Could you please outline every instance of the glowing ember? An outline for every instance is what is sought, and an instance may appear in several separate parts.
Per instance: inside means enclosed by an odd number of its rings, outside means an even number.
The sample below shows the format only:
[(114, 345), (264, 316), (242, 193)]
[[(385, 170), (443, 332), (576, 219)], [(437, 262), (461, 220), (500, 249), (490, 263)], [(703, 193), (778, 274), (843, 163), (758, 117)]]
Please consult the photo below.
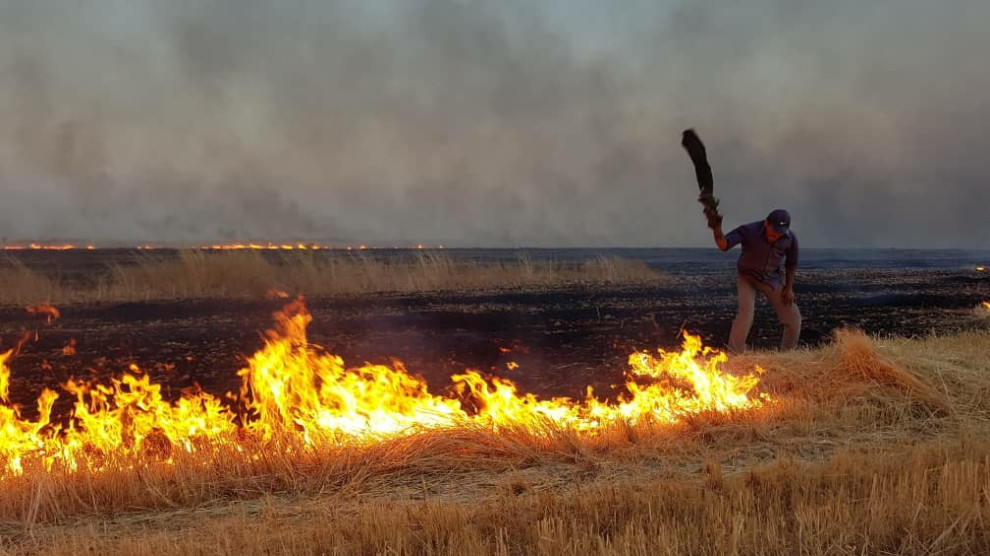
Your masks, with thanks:
[(35, 306), (28, 306), (25, 308), (28, 313), (34, 315), (41, 314), (47, 315), (47, 322), (49, 323), (60, 318), (60, 311), (55, 307), (47, 303), (46, 303)]
[[(316, 243), (297, 243), (261, 242), (239, 242), (235, 243), (203, 245), (198, 248), (205, 250), (219, 250), (223, 251), (240, 250), (277, 250), (288, 251), (299, 250), (303, 251), (330, 250), (336, 249), (333, 245)], [(368, 246), (363, 244), (356, 248), (360, 250), (373, 249), (380, 249), (380, 247)], [(423, 244), (416, 244), (413, 248), (420, 250), (430, 248)], [(352, 250), (355, 248), (348, 245), (343, 248), (347, 250)], [(444, 249), (444, 245), (438, 245), (435, 249)], [(394, 249), (398, 249), (402, 247), (391, 247)]]
[[(31, 243), (26, 245), (16, 244), (2, 246), (2, 250), (18, 251), (23, 250), (63, 251), (72, 250), (77, 248), (76, 245), (70, 244), (54, 244), (54, 245), (34, 243)], [(87, 250), (92, 247), (90, 246), (86, 245)]]
[(984, 266), (977, 266), (976, 269), (977, 271), (982, 272), (986, 271), (986, 267)]
[(272, 287), (267, 290), (266, 295), (266, 299), (286, 299), (290, 296), (288, 293), (277, 288)]
[(239, 396), (230, 394), (234, 407), (205, 392), (186, 392), (176, 403), (163, 400), (160, 387), (136, 366), (108, 385), (69, 380), (62, 388), (76, 400), (67, 421), (51, 422), (51, 410), (59, 394), (46, 388), (37, 399), (38, 418), (28, 421), (8, 399), (10, 371), (6, 364), (15, 350), (0, 355), (0, 477), (22, 474), (27, 469), (83, 471), (141, 467), (151, 461), (170, 462), (177, 453), (208, 454), (227, 448), (289, 437), (315, 450), (333, 443), (364, 443), (426, 429), (453, 427), (472, 422), (497, 430), (504, 426), (523, 426), (538, 432), (550, 425), (593, 434), (611, 423), (649, 421), (669, 424), (691, 414), (751, 409), (762, 406), (769, 398), (750, 394), (759, 381), (755, 374), (737, 378), (719, 369), (727, 356), (702, 346), (699, 338), (686, 335), (682, 352), (633, 353), (630, 357), (631, 370), (627, 373), (626, 392), (615, 402), (599, 401), (588, 388), (586, 399), (578, 401), (562, 398), (542, 400), (530, 393), (519, 393), (514, 382), (499, 378), (487, 379), (474, 370), (452, 377), (454, 397), (434, 396), (423, 379), (408, 373), (400, 363), (347, 368), (341, 358), (308, 343), (305, 330), (312, 318), (301, 301), (294, 301), (276, 315), (276, 327), (267, 333), (266, 345), (246, 362)]
[[(138, 250), (152, 250), (166, 248), (230, 251), (247, 250), (280, 250), (284, 251), (331, 250), (335, 249), (334, 245), (311, 242), (283, 242), (265, 241), (263, 242), (248, 242), (218, 243), (205, 245), (187, 244), (162, 244), (158, 245), (142, 244), (131, 246)], [(92, 250), (101, 249), (112, 249), (121, 247), (120, 245), (108, 246), (98, 246), (93, 244), (79, 245), (67, 243), (63, 244), (48, 244), (33, 242), (27, 243), (0, 244), (0, 251), (25, 251), (29, 250), (54, 251), (68, 251), (78, 249)], [(444, 245), (440, 244), (432, 247), (420, 243), (403, 247), (392, 247), (392, 249), (445, 249)], [(362, 245), (357, 249), (380, 249), (381, 247)], [(353, 246), (345, 246), (345, 250), (353, 250)]]
[(201, 247), (202, 249), (213, 250), (310, 250), (329, 249), (333, 247), (316, 244), (310, 244), (298, 243), (294, 244), (265, 242), (267, 243), (257, 243), (249, 242), (247, 243), (215, 244)]

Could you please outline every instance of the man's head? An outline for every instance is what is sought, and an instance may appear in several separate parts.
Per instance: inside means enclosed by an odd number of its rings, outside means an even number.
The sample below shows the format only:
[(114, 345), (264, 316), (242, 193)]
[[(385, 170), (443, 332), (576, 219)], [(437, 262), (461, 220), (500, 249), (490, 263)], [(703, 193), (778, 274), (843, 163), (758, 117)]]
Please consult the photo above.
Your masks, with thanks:
[(774, 209), (767, 217), (764, 222), (764, 226), (767, 237), (769, 241), (773, 242), (782, 237), (788, 233), (791, 220), (788, 212), (783, 209)]

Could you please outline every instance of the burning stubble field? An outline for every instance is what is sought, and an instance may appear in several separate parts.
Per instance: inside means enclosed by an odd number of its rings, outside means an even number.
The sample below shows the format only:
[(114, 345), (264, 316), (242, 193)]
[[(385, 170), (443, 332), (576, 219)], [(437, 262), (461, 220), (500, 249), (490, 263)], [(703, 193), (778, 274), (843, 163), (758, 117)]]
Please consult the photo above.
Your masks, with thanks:
[[(512, 264), (460, 266), (441, 257), (391, 271), (363, 259), (360, 271), (339, 265), (333, 278), (358, 284), (338, 292), (307, 286), (299, 275), (328, 279), (328, 268), (268, 267), (243, 258), (220, 280), (205, 259), (190, 258), (180, 272), (159, 260), (107, 271), (102, 291), (73, 277), (86, 269), (48, 263), (10, 267), (22, 295), (29, 295), (32, 279), (44, 283), (46, 297), (23, 299), (9, 291), (0, 315), (3, 361), (0, 383), (0, 549), (13, 553), (428, 553), (643, 554), (666, 553), (984, 553), (990, 550), (990, 320), (988, 276), (974, 270), (889, 269), (815, 270), (802, 273), (799, 300), (806, 320), (805, 349), (783, 355), (764, 350), (727, 358), (680, 337), (682, 328), (717, 348), (731, 324), (733, 295), (724, 272), (646, 271), (640, 266), (602, 259), (589, 266), (545, 265), (524, 258)], [(759, 349), (771, 347), (778, 332), (767, 307), (762, 306), (751, 338)], [(151, 288), (160, 273), (185, 289)]]

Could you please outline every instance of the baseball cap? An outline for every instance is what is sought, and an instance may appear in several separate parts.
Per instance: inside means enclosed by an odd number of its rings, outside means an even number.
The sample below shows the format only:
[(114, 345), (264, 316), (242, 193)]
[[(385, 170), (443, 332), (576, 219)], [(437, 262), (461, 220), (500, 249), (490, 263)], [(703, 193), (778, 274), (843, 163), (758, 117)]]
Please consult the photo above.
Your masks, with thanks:
[(783, 209), (775, 209), (768, 215), (766, 219), (778, 233), (786, 233), (789, 228), (791, 220), (789, 213)]

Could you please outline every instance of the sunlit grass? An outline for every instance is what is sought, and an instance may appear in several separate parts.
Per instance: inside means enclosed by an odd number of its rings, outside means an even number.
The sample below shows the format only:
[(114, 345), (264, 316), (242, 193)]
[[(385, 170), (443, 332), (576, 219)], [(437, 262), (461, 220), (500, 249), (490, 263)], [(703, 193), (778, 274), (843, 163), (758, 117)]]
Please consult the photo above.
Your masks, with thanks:
[(738, 553), (793, 554), (928, 553), (977, 554), (990, 550), (990, 400), (990, 335), (979, 333), (915, 340), (877, 340), (846, 330), (825, 348), (781, 354), (754, 354), (729, 360), (730, 369), (766, 368), (759, 387), (780, 402), (758, 411), (705, 415), (671, 425), (617, 423), (591, 436), (559, 426), (490, 428), (471, 423), (363, 444), (326, 444), (317, 452), (300, 444), (297, 436), (277, 436), (265, 442), (246, 442), (206, 458), (180, 455), (173, 463), (84, 474), (34, 471), (0, 484), (0, 521), (8, 551), (66, 553), (222, 553), (561, 554), (594, 553), (633, 554)]
[(66, 303), (104, 301), (128, 301), (206, 298), (263, 298), (267, 296), (290, 296), (304, 291), (308, 296), (389, 292), (456, 291), (557, 286), (576, 283), (621, 284), (663, 281), (665, 276), (641, 262), (614, 257), (599, 257), (583, 262), (567, 263), (533, 258), (523, 254), (512, 260), (497, 262), (457, 260), (441, 252), (423, 251), (410, 256), (380, 258), (362, 252), (331, 255), (320, 252), (291, 252), (268, 256), (256, 251), (215, 252), (183, 249), (174, 257), (165, 257), (149, 252), (139, 254), (133, 262), (94, 270), (95, 279), (85, 283), (72, 283), (48, 271), (29, 268), (11, 256), (0, 267), (0, 304), (24, 305), (37, 302)]

